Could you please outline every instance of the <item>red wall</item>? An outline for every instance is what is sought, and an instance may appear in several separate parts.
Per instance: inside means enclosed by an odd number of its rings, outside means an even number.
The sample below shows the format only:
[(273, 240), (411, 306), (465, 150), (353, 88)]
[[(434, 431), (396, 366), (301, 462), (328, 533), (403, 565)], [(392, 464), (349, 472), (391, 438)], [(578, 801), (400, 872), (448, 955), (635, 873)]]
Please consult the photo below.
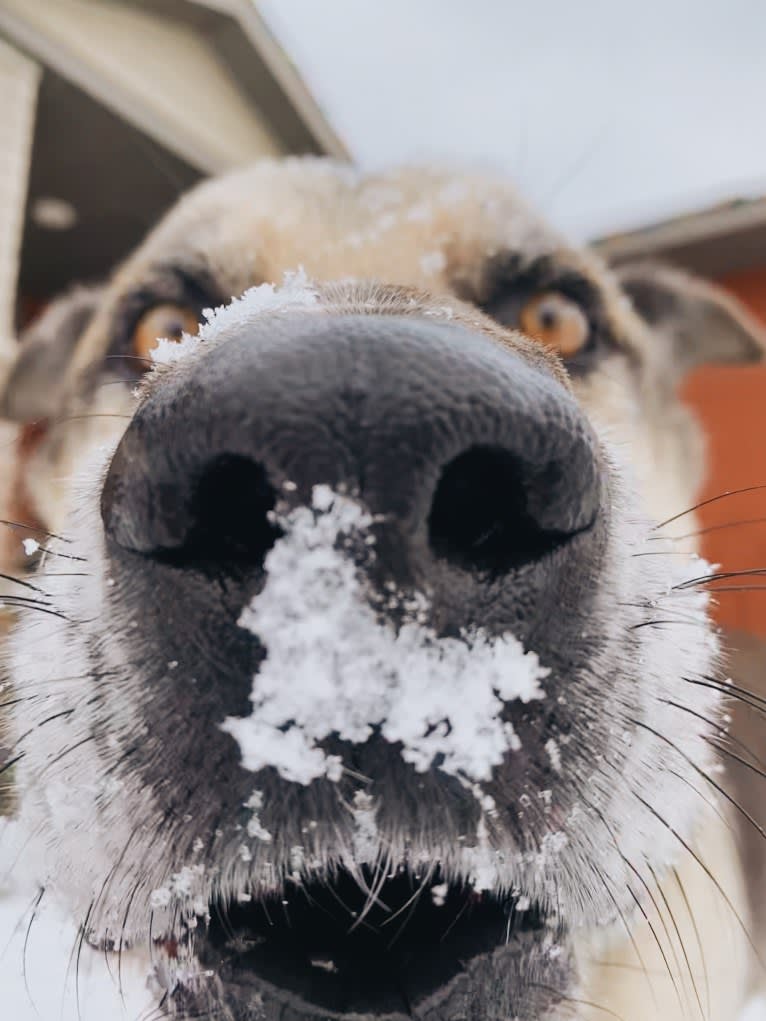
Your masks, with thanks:
[[(708, 479), (700, 496), (701, 500), (732, 490), (766, 483), (766, 365), (742, 368), (707, 367), (696, 372), (685, 387), (684, 396), (694, 407), (705, 425), (709, 442), (710, 463)], [(751, 493), (726, 497), (699, 511), (702, 528), (726, 525), (702, 536), (703, 554), (727, 570), (764, 569), (764, 577), (733, 579), (722, 584), (735, 587), (762, 585), (763, 591), (730, 591), (718, 593), (715, 613), (720, 623), (766, 636), (766, 493), (765, 489)], [(765, 268), (727, 275), (719, 281), (740, 298), (766, 323), (766, 272)], [(765, 519), (756, 523), (733, 524), (753, 519)]]

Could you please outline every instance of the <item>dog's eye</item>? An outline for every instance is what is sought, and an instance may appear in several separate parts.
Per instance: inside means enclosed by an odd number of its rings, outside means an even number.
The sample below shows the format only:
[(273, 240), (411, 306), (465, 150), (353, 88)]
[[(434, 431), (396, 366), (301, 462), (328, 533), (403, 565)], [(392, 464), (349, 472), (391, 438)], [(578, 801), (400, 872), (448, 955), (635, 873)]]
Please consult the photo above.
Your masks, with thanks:
[(195, 335), (198, 329), (198, 315), (189, 308), (168, 303), (155, 306), (145, 311), (138, 321), (133, 333), (131, 346), (134, 354), (140, 357), (149, 358), (151, 351), (157, 347), (157, 343), (160, 338), (176, 341), (180, 341), (184, 333)]
[(584, 348), (589, 336), (589, 324), (586, 315), (578, 304), (559, 292), (549, 291), (535, 296), (522, 307), (519, 314), (519, 326), (528, 336), (553, 349), (563, 358), (572, 357)]

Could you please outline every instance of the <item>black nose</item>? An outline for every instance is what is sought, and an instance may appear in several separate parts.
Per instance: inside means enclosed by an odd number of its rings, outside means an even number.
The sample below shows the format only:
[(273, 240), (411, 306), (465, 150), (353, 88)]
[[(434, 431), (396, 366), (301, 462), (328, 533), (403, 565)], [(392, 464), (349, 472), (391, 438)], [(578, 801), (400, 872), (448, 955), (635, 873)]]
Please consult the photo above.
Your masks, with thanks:
[(543, 562), (598, 517), (601, 484), (597, 441), (574, 399), (547, 368), (460, 326), (436, 321), (378, 316), (316, 317), (271, 319), (249, 325), (164, 378), (138, 411), (118, 447), (103, 489), (102, 512), (108, 537), (120, 547), (189, 568), (260, 564), (280, 531), (269, 513), (280, 500), (310, 503), (312, 487), (321, 482), (357, 495), (370, 512), (383, 518), (392, 566), (419, 576), (442, 569), (495, 576)]

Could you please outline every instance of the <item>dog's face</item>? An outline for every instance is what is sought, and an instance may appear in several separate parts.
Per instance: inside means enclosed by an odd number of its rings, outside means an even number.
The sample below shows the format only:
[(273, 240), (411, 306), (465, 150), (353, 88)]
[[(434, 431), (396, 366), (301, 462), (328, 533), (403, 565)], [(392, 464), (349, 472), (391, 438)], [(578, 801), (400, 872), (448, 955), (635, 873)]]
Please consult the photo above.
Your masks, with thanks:
[[(44, 586), (53, 616), (30, 610), (14, 641), (11, 672), (22, 698), (14, 721), (21, 822), (46, 849), (46, 868), (94, 944), (148, 948), (167, 1008), (191, 1017), (546, 1018), (577, 1016), (572, 933), (626, 915), (636, 903), (636, 875), (664, 867), (691, 833), (700, 804), (693, 780), (708, 768), (716, 692), (695, 683), (715, 670), (716, 644), (695, 579), (706, 573), (692, 555), (664, 542), (653, 525), (690, 505), (701, 468), (700, 438), (674, 394), (680, 375), (699, 361), (758, 357), (757, 330), (719, 294), (677, 275), (632, 268), (621, 283), (592, 257), (569, 249), (497, 181), (419, 171), (368, 179), (318, 161), (260, 166), (203, 186), (184, 199), (92, 302), (83, 335), (47, 390), (46, 464), (65, 456), (80, 469), (71, 515), (51, 549)], [(34, 359), (25, 359), (5, 396), (36, 392)]]

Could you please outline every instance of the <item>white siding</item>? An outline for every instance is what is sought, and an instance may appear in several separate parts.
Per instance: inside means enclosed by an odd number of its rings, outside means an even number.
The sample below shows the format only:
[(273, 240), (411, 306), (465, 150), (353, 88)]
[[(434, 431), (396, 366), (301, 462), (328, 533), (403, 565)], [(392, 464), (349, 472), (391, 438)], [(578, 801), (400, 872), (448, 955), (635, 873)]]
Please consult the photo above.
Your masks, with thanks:
[(19, 259), (36, 105), (36, 98), (39, 70), (33, 62), (25, 58), (0, 40), (0, 123), (3, 135), (0, 151), (0, 376), (14, 350), (14, 311)]

